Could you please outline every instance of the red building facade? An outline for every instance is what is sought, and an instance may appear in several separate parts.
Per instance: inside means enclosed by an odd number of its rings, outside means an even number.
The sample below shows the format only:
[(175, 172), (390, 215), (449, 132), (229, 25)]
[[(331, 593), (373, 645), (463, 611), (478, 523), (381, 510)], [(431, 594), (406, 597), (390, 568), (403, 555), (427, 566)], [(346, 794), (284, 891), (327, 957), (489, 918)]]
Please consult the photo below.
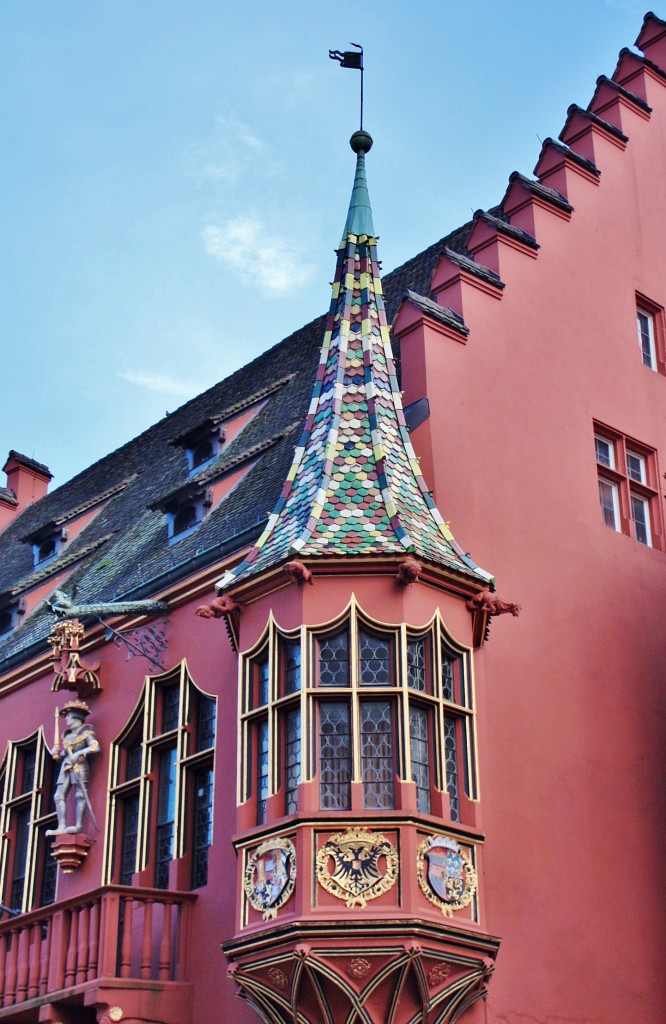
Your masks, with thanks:
[[(561, 138), (544, 142), (533, 178), (512, 174), (503, 201), (381, 279), (364, 168), (370, 137), (354, 134), (357, 170), (328, 312), (252, 363), (50, 494), (48, 468), (11, 451), (0, 496), (0, 676), (3, 742), (0, 859), (0, 1021), (193, 1023), (225, 1019), (372, 1024), (661, 1020), (665, 1006), (660, 959), (662, 855), (660, 693), (663, 658), (666, 335), (663, 240), (666, 230), (666, 23), (649, 14), (633, 51), (623, 50), (612, 78), (600, 77), (588, 108), (570, 107)], [(60, 783), (68, 817), (60, 822), (52, 796)]]

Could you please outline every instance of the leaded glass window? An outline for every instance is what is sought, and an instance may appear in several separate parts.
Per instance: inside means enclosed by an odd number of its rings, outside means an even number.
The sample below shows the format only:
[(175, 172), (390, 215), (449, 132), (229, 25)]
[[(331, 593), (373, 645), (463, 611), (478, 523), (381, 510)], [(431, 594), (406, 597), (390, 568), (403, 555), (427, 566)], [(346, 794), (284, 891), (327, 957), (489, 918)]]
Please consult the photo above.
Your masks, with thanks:
[(300, 708), (293, 708), (285, 715), (285, 814), (292, 814), (298, 811), (298, 787), (301, 777), (301, 715)]
[(301, 689), (301, 646), (299, 641), (295, 642), (286, 642), (284, 652), (285, 663), (284, 690), (285, 694), (291, 694), (295, 693)]
[[(58, 865), (56, 861), (50, 854), (50, 844), (45, 836), (41, 837), (43, 843), (44, 861), (41, 886), (40, 903), (41, 906), (47, 906), (53, 903), (56, 897)], [(39, 830), (43, 833), (46, 829)]]
[(135, 794), (124, 798), (122, 806), (122, 836), (120, 850), (120, 860), (119, 883), (123, 885), (131, 885), (133, 876), (136, 870), (136, 860), (138, 844), (139, 820), (139, 795)]
[(178, 683), (163, 687), (162, 692), (162, 733), (170, 732), (178, 727), (179, 720), (180, 698), (180, 688)]
[(454, 821), (466, 813), (467, 801), (476, 799), (471, 663), (470, 651), (451, 638), (438, 614), (428, 626), (371, 624), (355, 607), (339, 624), (285, 635), (272, 620), (254, 648), (243, 657), (239, 732), (241, 803), (252, 801), (252, 812), (262, 824), (270, 816), (298, 813), (299, 786), (318, 786), (321, 810), (381, 813), (396, 806), (395, 780), (412, 781), (412, 811), (432, 814), (434, 792), (441, 791), (436, 804), (438, 814), (442, 791), (450, 795)]
[(393, 809), (394, 803), (393, 732), (391, 718), (391, 704), (387, 701), (363, 701), (360, 708), (361, 748), (361, 772), (363, 787), (363, 801), (365, 809)]
[(390, 659), (391, 644), (389, 638), (372, 634), (364, 630), (359, 630), (359, 652), (360, 656), (359, 673), (359, 683), (363, 686), (383, 687), (391, 684)]
[(14, 821), (14, 857), (9, 904), (11, 909), (22, 909), (23, 898), (26, 875), (28, 844), (29, 839), (30, 807), (23, 807), (16, 811)]
[(426, 692), (426, 641), (424, 637), (408, 640), (407, 649), (408, 687), (420, 692)]
[(430, 813), (431, 806), (430, 793), (430, 767), (428, 721), (428, 713), (426, 708), (411, 704), (409, 711), (411, 763), (411, 770), (412, 778), (416, 785), (417, 797), (417, 808), (422, 813)]
[(50, 857), (51, 842), (46, 836), (46, 830), (55, 827), (56, 817), (53, 801), (54, 764), (41, 732), (29, 739), (17, 743), (10, 741), (4, 763), (0, 771), (0, 790), (2, 794), (0, 809), (0, 844), (5, 847), (0, 862), (3, 871), (0, 881), (0, 901), (15, 910), (26, 911), (52, 902), (55, 897), (55, 877), (50, 867), (56, 863)]
[(128, 781), (136, 778), (141, 774), (142, 752), (142, 745), (140, 741), (136, 741), (127, 751), (126, 759), (126, 777)]
[(263, 706), (268, 703), (269, 695), (269, 683), (270, 683), (268, 658), (267, 657), (257, 664), (257, 693), (258, 691), (257, 702), (258, 706)]
[(267, 800), (269, 793), (269, 735), (268, 720), (264, 718), (258, 723), (257, 752), (257, 824), (261, 824), (266, 821)]
[(176, 782), (176, 748), (171, 748), (159, 754), (157, 824), (155, 840), (156, 846), (155, 863), (155, 888), (168, 888), (169, 878), (169, 864), (173, 857), (174, 849), (175, 794)]
[(349, 687), (349, 632), (345, 631), (332, 636), (321, 638), (319, 642), (319, 687)]
[(196, 772), (194, 779), (194, 803), (193, 812), (194, 816), (192, 862), (192, 889), (199, 888), (207, 884), (208, 876), (208, 851), (212, 841), (213, 773), (212, 768), (208, 767)]
[(104, 884), (117, 883), (130, 885), (134, 874), (150, 869), (156, 888), (168, 888), (172, 861), (184, 862), (177, 872), (178, 885), (204, 884), (209, 842), (202, 839), (206, 800), (212, 805), (213, 765), (216, 724), (216, 700), (195, 686), (183, 662), (177, 668), (162, 676), (149, 678), (136, 710), (112, 746), (112, 772), (108, 826), (110, 831), (103, 877)]
[(198, 696), (197, 711), (196, 750), (200, 752), (214, 746), (216, 731), (216, 703), (214, 699), (201, 694)]
[(456, 729), (456, 718), (447, 717), (445, 721), (445, 756), (446, 788), (449, 795), (451, 820), (460, 822), (459, 763), (459, 754)]
[(351, 773), (352, 763), (350, 714), (349, 703), (345, 702), (325, 702), (320, 705), (320, 804), (322, 809), (341, 810), (349, 809), (351, 805)]
[(455, 661), (444, 646), (442, 649), (442, 695), (445, 700), (452, 702), (455, 700), (455, 680), (454, 673)]

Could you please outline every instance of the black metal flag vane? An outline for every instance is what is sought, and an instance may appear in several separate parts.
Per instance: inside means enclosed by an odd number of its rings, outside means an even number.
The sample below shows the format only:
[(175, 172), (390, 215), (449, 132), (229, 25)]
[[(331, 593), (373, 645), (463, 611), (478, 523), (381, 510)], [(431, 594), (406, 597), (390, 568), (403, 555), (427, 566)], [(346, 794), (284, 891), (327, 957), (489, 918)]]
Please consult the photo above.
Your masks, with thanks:
[(363, 47), (358, 44), (350, 43), (360, 52), (350, 51), (329, 50), (329, 57), (334, 60), (337, 60), (342, 68), (350, 68), (360, 70), (361, 74), (360, 113), (360, 129), (363, 130), (363, 75), (364, 71), (363, 62)]

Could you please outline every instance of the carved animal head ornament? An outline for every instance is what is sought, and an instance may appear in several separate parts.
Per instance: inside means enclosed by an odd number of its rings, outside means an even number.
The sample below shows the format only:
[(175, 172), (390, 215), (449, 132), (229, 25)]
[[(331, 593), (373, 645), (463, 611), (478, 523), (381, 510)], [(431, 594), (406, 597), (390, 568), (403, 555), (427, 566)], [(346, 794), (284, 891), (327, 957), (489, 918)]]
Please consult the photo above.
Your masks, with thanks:
[(87, 616), (94, 616), (100, 619), (116, 615), (143, 615), (150, 616), (162, 614), (168, 611), (168, 602), (152, 600), (99, 602), (77, 604), (62, 591), (56, 589), (51, 599), (47, 599), (46, 603), (53, 613), (60, 618), (83, 618)]

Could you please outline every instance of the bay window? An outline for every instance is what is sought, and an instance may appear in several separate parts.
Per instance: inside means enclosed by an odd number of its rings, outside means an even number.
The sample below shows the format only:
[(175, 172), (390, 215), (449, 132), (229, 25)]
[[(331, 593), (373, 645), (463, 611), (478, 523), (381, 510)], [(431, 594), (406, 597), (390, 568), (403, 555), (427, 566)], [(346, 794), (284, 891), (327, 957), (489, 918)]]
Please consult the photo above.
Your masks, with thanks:
[[(404, 806), (405, 798), (413, 801), (415, 810), (427, 815), (440, 806), (452, 822), (462, 821), (469, 802), (477, 799), (470, 650), (455, 643), (438, 616), (423, 630), (371, 622), (352, 604), (352, 611), (330, 626), (283, 633), (272, 621), (255, 647), (243, 656), (241, 674), (239, 756), (241, 760), (239, 803), (248, 807), (246, 820), (263, 824), (298, 811), (300, 784), (311, 785), (320, 810), (386, 813)], [(412, 797), (405, 796), (404, 783), (413, 783)]]

